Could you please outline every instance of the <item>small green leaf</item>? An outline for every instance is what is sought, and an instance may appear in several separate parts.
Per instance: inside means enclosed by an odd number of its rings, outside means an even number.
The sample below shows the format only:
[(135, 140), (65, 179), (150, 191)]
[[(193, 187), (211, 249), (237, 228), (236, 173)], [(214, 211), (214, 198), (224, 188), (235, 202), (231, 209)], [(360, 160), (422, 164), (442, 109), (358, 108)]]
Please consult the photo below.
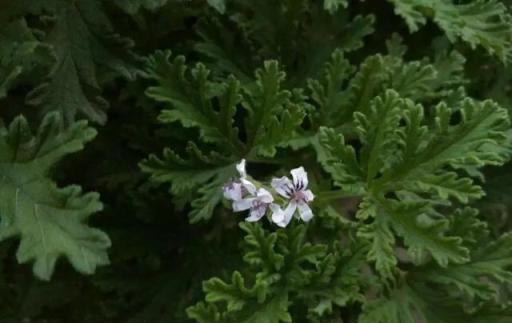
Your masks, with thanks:
[(284, 257), (274, 250), (277, 239), (277, 233), (266, 234), (261, 225), (246, 223), (240, 223), (240, 228), (247, 233), (244, 239), (246, 245), (244, 259), (249, 264), (259, 266), (265, 271), (269, 273), (272, 273), (279, 270), (283, 265)]
[(203, 288), (206, 293), (206, 301), (210, 303), (223, 302), (227, 302), (227, 311), (238, 311), (244, 306), (246, 299), (254, 296), (254, 290), (245, 287), (244, 279), (239, 272), (235, 271), (232, 276), (231, 284), (226, 283), (217, 278), (213, 278), (203, 283)]

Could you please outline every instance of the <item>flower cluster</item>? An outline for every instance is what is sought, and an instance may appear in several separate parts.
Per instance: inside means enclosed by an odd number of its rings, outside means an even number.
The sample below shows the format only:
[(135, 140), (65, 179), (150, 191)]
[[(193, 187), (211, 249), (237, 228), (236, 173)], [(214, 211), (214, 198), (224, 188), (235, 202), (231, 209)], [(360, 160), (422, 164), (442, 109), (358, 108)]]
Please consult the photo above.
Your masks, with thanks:
[[(278, 195), (275, 196), (261, 184), (248, 178), (245, 167), (246, 162), (244, 158), (236, 167), (240, 175), (238, 180), (234, 179), (224, 185), (223, 189), (224, 197), (232, 202), (232, 207), (235, 212), (249, 210), (249, 215), (245, 221), (254, 222), (259, 220), (270, 210), (272, 214), (271, 218), (274, 223), (281, 227), (286, 227), (297, 212), (301, 219), (306, 222), (310, 220), (313, 216), (313, 212), (308, 204), (314, 199), (314, 195), (308, 188), (308, 182), (307, 173), (302, 166), (291, 170), (292, 180), (285, 176), (272, 179), (271, 184), (272, 189)], [(276, 202), (284, 200), (287, 204), (284, 209)]]

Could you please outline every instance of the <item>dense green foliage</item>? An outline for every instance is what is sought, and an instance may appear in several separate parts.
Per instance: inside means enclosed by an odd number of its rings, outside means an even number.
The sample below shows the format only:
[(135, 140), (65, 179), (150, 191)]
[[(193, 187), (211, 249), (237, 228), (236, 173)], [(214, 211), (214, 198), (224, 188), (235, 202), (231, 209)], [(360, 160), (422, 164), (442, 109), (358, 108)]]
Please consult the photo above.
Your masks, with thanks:
[[(512, 77), (512, 2), (505, 0), (391, 0), (387, 1), (309, 0), (34, 0), (0, 1), (0, 305), (0, 322), (96, 323), (105, 322), (152, 323), (176, 322), (221, 323), (333, 322), (342, 323), (512, 323), (512, 160)], [(236, 164), (246, 159), (248, 178), (270, 189), (270, 182), (303, 165), (315, 198), (308, 202), (315, 216), (308, 223), (295, 218), (285, 228), (274, 225), (270, 210), (259, 222), (245, 222), (246, 212), (236, 213), (221, 190), (239, 176)]]

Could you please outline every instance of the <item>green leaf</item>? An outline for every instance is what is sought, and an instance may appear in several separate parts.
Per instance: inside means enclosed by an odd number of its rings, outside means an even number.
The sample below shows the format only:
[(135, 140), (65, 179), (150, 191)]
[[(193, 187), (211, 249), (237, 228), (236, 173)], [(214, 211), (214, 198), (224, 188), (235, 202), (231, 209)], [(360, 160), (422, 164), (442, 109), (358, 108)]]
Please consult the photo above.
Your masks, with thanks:
[(207, 66), (215, 71), (215, 69), (227, 74), (232, 74), (236, 77), (243, 83), (251, 82), (251, 76), (257, 64), (255, 60), (249, 37), (244, 31), (242, 27), (230, 20), (213, 19), (207, 20), (206, 19), (198, 22), (196, 27), (196, 31), (201, 40), (194, 45), (194, 49), (206, 57), (205, 63), (212, 60), (216, 63)]
[(83, 149), (83, 145), (94, 137), (96, 133), (94, 129), (88, 127), (86, 122), (78, 122), (63, 130), (61, 125), (62, 120), (58, 114), (49, 114), (42, 122), (34, 137), (25, 118), (17, 117), (8, 128), (0, 128), (0, 178), (2, 183), (0, 187), (0, 241), (12, 237), (19, 237), (20, 243), (17, 253), (17, 258), (20, 263), (34, 262), (33, 268), (35, 276), (48, 281), (54, 270), (57, 260), (64, 255), (71, 263), (75, 269), (85, 274), (93, 274), (97, 266), (109, 264), (106, 250), (110, 245), (110, 240), (104, 232), (87, 226), (86, 221), (92, 214), (101, 210), (102, 206), (97, 193), (83, 194), (79, 186), (69, 186), (61, 189), (48, 177), (48, 173), (55, 163), (67, 155)]
[(383, 87), (392, 89), (396, 91), (403, 97), (419, 102), (430, 102), (441, 99), (449, 99), (453, 100), (454, 96), (461, 99), (465, 96), (463, 87), (467, 82), (464, 75), (464, 68), (465, 58), (456, 51), (450, 51), (450, 46), (441, 40), (434, 40), (432, 45), (435, 53), (432, 63), (426, 57), (420, 61), (405, 61), (403, 57), (407, 49), (401, 42), (401, 38), (395, 34), (386, 42), (389, 55), (384, 57), (387, 68), (387, 75), (383, 81)]
[(435, 126), (427, 137), (425, 128), (417, 124), (424, 118), (422, 108), (418, 106), (411, 106), (405, 117), (406, 126), (403, 133), (402, 149), (404, 153), (398, 161), (382, 180), (399, 181), (403, 184), (413, 178), (420, 178), (427, 172), (432, 173), (443, 166), (448, 165), (454, 168), (465, 169), (469, 167), (480, 167), (484, 165), (500, 165), (508, 158), (503, 153), (500, 147), (504, 144), (505, 136), (504, 131), (508, 129), (509, 123), (507, 111), (491, 101), (478, 102), (470, 99), (466, 99), (462, 102), (460, 113), (461, 118), (460, 122), (454, 125), (449, 124), (454, 112), (444, 104), (439, 104), (435, 110)]
[(221, 322), (221, 316), (217, 308), (214, 304), (207, 304), (200, 302), (193, 306), (189, 307), (186, 311), (189, 318), (194, 320), (199, 323), (210, 323)]
[(449, 200), (452, 196), (462, 203), (468, 203), (470, 199), (480, 199), (484, 194), (482, 188), (473, 184), (473, 180), (469, 178), (458, 178), (457, 174), (453, 172), (444, 172), (438, 175), (425, 173), (420, 176), (403, 187), (409, 190), (416, 192), (422, 192), (434, 194), (439, 198), (443, 200)]
[(369, 302), (364, 306), (362, 315), (359, 318), (358, 323), (384, 323), (393, 322), (408, 323), (425, 322), (433, 322), (442, 323), (437, 321), (428, 321), (424, 315), (425, 307), (424, 301), (420, 298), (407, 286), (404, 286), (400, 289), (394, 290), (389, 297), (381, 297), (371, 302)]
[(375, 263), (375, 268), (382, 276), (387, 278), (392, 277), (393, 271), (397, 264), (394, 247), (395, 242), (395, 238), (387, 219), (383, 216), (377, 216), (374, 222), (360, 228), (358, 232), (358, 237), (369, 242), (370, 246), (367, 256), (368, 261)]
[(365, 191), (365, 181), (363, 171), (359, 165), (354, 148), (351, 146), (346, 144), (342, 134), (337, 134), (333, 129), (321, 127), (319, 131), (320, 148), (322, 151), (322, 156), (320, 160), (324, 169), (329, 173), (337, 186), (342, 187), (345, 191), (360, 194)]
[(325, 256), (327, 251), (326, 245), (322, 244), (311, 244), (310, 242), (306, 242), (306, 226), (302, 225), (298, 225), (295, 227), (286, 229), (286, 231), (282, 230), (279, 233), (279, 238), (280, 242), (278, 245), (279, 251), (284, 257), (283, 275), (287, 286), (302, 286), (311, 274), (308, 268), (308, 264), (317, 266)]
[(234, 74), (243, 82), (250, 81), (249, 74), (266, 60), (277, 60), (287, 74), (286, 87), (303, 86), (309, 77), (316, 77), (320, 72), (322, 65), (337, 47), (346, 52), (357, 50), (362, 47), (364, 38), (373, 32), (374, 15), (349, 15), (347, 10), (328, 11), (324, 9), (324, 4), (331, 6), (335, 1), (328, 3), (323, 1), (313, 2), (279, 2), (264, 0), (255, 6), (243, 1), (239, 3), (235, 2), (230, 15), (208, 17), (199, 23), (199, 34), (202, 39), (195, 47), (200, 53), (213, 60), (209, 67), (219, 75)]
[(385, 323), (392, 322), (415, 323), (419, 322), (440, 323), (448, 322), (453, 323), (476, 322), (481, 323), (488, 322), (499, 323), (506, 322), (511, 317), (508, 310), (499, 309), (491, 304), (485, 304), (472, 311), (467, 311), (461, 307), (462, 302), (458, 302), (453, 295), (449, 295), (444, 291), (439, 290), (439, 288), (429, 287), (417, 281), (418, 276), (414, 276), (407, 281), (400, 282), (400, 285), (387, 293), (367, 302), (363, 308), (363, 312), (360, 316), (358, 322), (361, 323)]
[(403, 201), (397, 202), (381, 201), (381, 206), (396, 233), (403, 238), (412, 259), (417, 263), (423, 260), (426, 256), (426, 252), (430, 253), (440, 266), (446, 267), (449, 262), (458, 263), (463, 263), (469, 260), (468, 249), (462, 245), (462, 239), (458, 237), (445, 236), (448, 224), (446, 220), (437, 220), (429, 216), (430, 211), (425, 202), (409, 202)]
[(122, 76), (133, 79), (137, 72), (132, 65), (133, 58), (128, 49), (131, 45), (129, 41), (115, 34), (108, 18), (104, 13), (102, 1), (96, 0), (82, 0), (70, 2), (57, 0), (45, 2), (44, 10), (55, 16), (55, 21), (47, 37), (47, 43), (53, 47), (57, 61), (52, 70), (47, 81), (31, 91), (26, 99), (30, 104), (39, 105), (42, 112), (59, 111), (64, 116), (64, 120), (69, 124), (78, 118), (84, 117), (99, 124), (104, 124), (106, 120), (106, 110), (109, 104), (101, 97), (100, 78), (100, 72), (104, 71), (104, 76)]
[(340, 6), (344, 8), (345, 8), (349, 5), (348, 4), (347, 0), (324, 0), (324, 8), (332, 13), (336, 11), (337, 11)]
[(189, 143), (186, 150), (188, 159), (185, 159), (170, 149), (166, 148), (163, 153), (163, 159), (152, 154), (138, 165), (142, 171), (151, 175), (151, 180), (158, 183), (171, 183), (171, 193), (181, 196), (193, 197), (191, 203), (192, 209), (189, 215), (191, 223), (209, 219), (213, 214), (215, 208), (220, 202), (222, 198), (222, 187), (231, 177), (235, 175), (235, 164), (225, 164), (230, 162), (225, 157), (213, 152), (208, 155), (204, 154), (195, 144)]
[[(294, 132), (302, 122), (304, 115), (300, 102), (302, 98), (295, 96), (289, 91), (280, 89), (285, 76), (275, 61), (268, 61), (264, 63), (264, 68), (256, 70), (256, 80), (254, 84), (249, 84), (242, 87), (236, 79), (232, 77), (223, 82), (209, 82), (209, 72), (204, 65), (199, 64), (190, 71), (185, 65), (184, 57), (180, 56), (169, 62), (170, 52), (158, 52), (148, 60), (147, 77), (156, 80), (158, 84), (149, 88), (147, 94), (152, 98), (158, 101), (169, 103), (172, 108), (163, 110), (159, 118), (161, 122), (169, 123), (178, 121), (185, 127), (192, 127), (199, 128), (202, 140), (220, 145), (232, 154), (261, 155), (271, 157), (276, 153), (276, 147), (292, 137)], [(238, 136), (238, 128), (233, 125), (233, 119), (241, 106), (248, 112), (245, 121), (246, 142), (242, 143)], [(219, 104), (220, 108), (216, 111), (214, 104)]]
[(313, 318), (327, 318), (333, 312), (336, 307), (342, 308), (351, 302), (361, 301), (362, 297), (360, 293), (361, 274), (361, 270), (365, 263), (365, 252), (364, 248), (352, 248), (343, 246), (339, 243), (333, 243), (333, 250), (326, 255), (316, 267), (316, 272), (311, 276), (307, 285), (300, 289), (299, 296), (309, 308), (309, 316)]
[[(373, 25), (375, 21), (375, 17), (372, 15), (363, 16), (361, 15), (356, 15), (351, 22), (345, 24), (343, 30), (344, 37), (337, 42), (335, 46), (340, 46), (342, 43), (341, 49), (345, 52), (351, 52), (359, 49), (364, 46), (363, 38), (375, 32), (374, 31)], [(333, 51), (334, 47), (330, 50)]]
[(478, 210), (468, 207), (455, 210), (448, 218), (450, 222), (450, 233), (455, 236), (459, 236), (463, 239), (464, 243), (470, 250), (474, 250), (481, 246), (481, 242), (488, 240), (489, 232), (488, 224), (480, 219)]
[(394, 10), (396, 14), (404, 18), (407, 24), (410, 31), (413, 32), (418, 31), (420, 27), (426, 23), (427, 21), (419, 6), (422, 5), (428, 4), (428, 1), (418, 0), (389, 0), (394, 4), (395, 8)]
[[(178, 121), (185, 127), (195, 127), (200, 129), (201, 137), (205, 142), (216, 142), (232, 150), (243, 149), (238, 138), (238, 130), (233, 124), (233, 118), (236, 112), (237, 106), (241, 102), (240, 83), (231, 77), (227, 82), (217, 83), (209, 81), (209, 72), (204, 65), (199, 64), (190, 71), (185, 64), (185, 58), (181, 55), (170, 61), (171, 51), (158, 51), (147, 60), (146, 77), (155, 80), (157, 84), (147, 89), (148, 96), (158, 101), (170, 104), (169, 108), (162, 111), (159, 117), (160, 122), (169, 123)], [(218, 98), (221, 104), (220, 109), (217, 113), (213, 107), (213, 98)]]
[(366, 112), (369, 108), (369, 103), (381, 89), (381, 83), (387, 76), (383, 57), (380, 55), (373, 55), (365, 59), (361, 64), (358, 71), (350, 82), (346, 91), (348, 112), (343, 112), (343, 114), (351, 118), (354, 111)]
[(244, 237), (245, 245), (245, 252), (244, 259), (248, 264), (261, 267), (263, 269), (263, 273), (273, 273), (279, 270), (283, 265), (284, 257), (275, 251), (275, 246), (277, 239), (277, 233), (266, 234), (262, 227), (260, 225), (242, 222), (239, 227), (248, 234)]
[(213, 278), (203, 283), (203, 288), (206, 294), (206, 301), (210, 303), (223, 302), (227, 303), (227, 312), (237, 311), (243, 308), (247, 299), (254, 297), (256, 290), (245, 287), (244, 279), (239, 272), (235, 271), (232, 275), (232, 280), (230, 284), (224, 282), (218, 278)]
[(504, 234), (495, 241), (489, 243), (480, 248), (473, 253), (470, 262), (460, 265), (456, 265), (445, 268), (420, 271), (422, 279), (441, 284), (452, 285), (472, 299), (476, 297), (482, 300), (490, 300), (498, 297), (499, 293), (499, 288), (505, 284), (512, 284), (512, 252), (510, 247), (512, 243), (512, 235), (508, 234)]
[[(370, 246), (367, 258), (375, 263), (378, 270), (384, 277), (389, 277), (397, 261), (394, 255), (395, 234), (401, 237), (413, 262), (417, 264), (427, 261), (430, 254), (440, 266), (445, 267), (450, 263), (460, 264), (469, 261), (468, 251), (461, 238), (449, 235), (448, 220), (440, 219), (436, 209), (440, 204), (449, 205), (451, 197), (466, 203), (483, 195), (483, 190), (463, 173), (473, 174), (476, 168), (486, 165), (499, 165), (507, 159), (502, 147), (506, 142), (505, 130), (510, 126), (506, 111), (491, 101), (478, 102), (467, 98), (460, 104), (460, 110), (453, 112), (443, 102), (434, 109), (433, 125), (429, 127), (423, 112), (423, 107), (405, 99), (400, 98), (396, 92), (389, 90), (371, 102), (369, 110), (355, 113), (359, 139), (362, 144), (359, 158), (355, 158), (354, 150), (344, 142), (342, 137), (336, 138), (335, 132), (322, 129), (320, 135), (322, 145), (326, 151), (327, 161), (325, 167), (335, 181), (342, 177), (341, 187), (360, 186), (363, 199), (357, 217), (366, 223), (358, 229), (358, 236), (368, 241)], [(366, 169), (366, 185), (360, 185), (360, 176), (346, 176), (347, 172), (358, 174), (358, 169)]]
[(463, 91), (462, 86), (466, 85), (468, 82), (464, 74), (464, 69), (466, 61), (465, 57), (456, 51), (450, 51), (447, 49), (443, 49), (440, 45), (436, 46), (441, 48), (436, 51), (436, 56), (432, 64), (436, 71), (436, 79), (432, 82), (431, 86), (438, 92), (438, 96), (443, 97), (448, 97), (452, 95), (453, 89), (457, 89), (457, 91)]
[(323, 77), (318, 80), (309, 80), (308, 85), (311, 92), (311, 96), (316, 104), (319, 122), (320, 124), (325, 125), (339, 124), (342, 121), (345, 114), (344, 107), (345, 94), (342, 90), (345, 81), (351, 76), (353, 69), (348, 60), (344, 58), (342, 50), (335, 50), (331, 56), (331, 60), (326, 65)]
[(400, 60), (397, 63), (397, 67), (390, 72), (390, 79), (387, 87), (391, 88), (398, 92), (402, 97), (406, 97), (415, 100), (432, 97), (436, 94), (432, 92), (431, 88), (438, 84), (443, 84), (437, 80), (437, 71), (432, 65), (423, 63), (418, 61), (414, 61), (405, 63)]
[(426, 23), (426, 17), (432, 18), (435, 23), (445, 32), (447, 36), (452, 42), (459, 38), (466, 42), (473, 48), (480, 46), (486, 49), (488, 53), (496, 56), (504, 62), (509, 62), (512, 57), (512, 26), (510, 23), (512, 17), (503, 3), (492, 0), (479, 0), (467, 3), (454, 4), (452, 1), (436, 0), (390, 0), (395, 6), (395, 12), (406, 20), (409, 29), (413, 32), (418, 30), (420, 26)]
[(207, 0), (208, 4), (212, 7), (216, 9), (219, 13), (224, 13), (226, 8), (226, 0)]
[(0, 98), (6, 97), (10, 88), (15, 86), (22, 79), (33, 77), (39, 73), (43, 74), (48, 72), (49, 68), (54, 62), (53, 52), (49, 46), (37, 40), (26, 24), (25, 20), (20, 19), (4, 25), (0, 28)]
[(226, 303), (226, 311), (222, 313), (218, 313), (214, 314), (215, 308), (207, 308), (200, 303), (194, 307), (188, 310), (189, 316), (200, 320), (206, 317), (222, 317), (224, 322), (237, 322), (248, 323), (267, 322), (272, 323), (287, 322), (291, 322), (291, 317), (288, 311), (288, 302), (286, 294), (276, 296), (270, 299), (265, 298), (265, 285), (257, 282), (252, 288), (246, 288), (243, 276), (236, 270), (233, 274), (231, 283), (226, 283), (218, 278), (213, 278), (203, 283), (203, 288), (206, 293), (206, 301), (210, 303)]
[(465, 97), (462, 86), (467, 83), (463, 73), (464, 58), (455, 51), (449, 52), (441, 48), (437, 50), (434, 61), (430, 64), (427, 58), (420, 61), (404, 61), (403, 56), (406, 50), (401, 44), (397, 37), (392, 38), (387, 41), (389, 55), (376, 55), (368, 56), (361, 64), (354, 75), (355, 68), (344, 58), (343, 53), (340, 49), (333, 52), (330, 59), (326, 65), (323, 75), (317, 79), (308, 81), (308, 86), (313, 105), (316, 110), (308, 116), (312, 122), (312, 128), (316, 129), (322, 126), (327, 126), (350, 131), (353, 112), (367, 114), (375, 96), (385, 95), (387, 90), (393, 90), (398, 93), (400, 97), (430, 104), (444, 98), (456, 104)]
[(199, 323), (211, 323), (215, 322), (232, 323), (257, 323), (262, 322), (275, 323), (284, 322), (289, 323), (293, 321), (288, 311), (288, 299), (284, 296), (278, 296), (267, 302), (241, 312), (221, 312), (214, 306), (210, 304), (207, 306), (203, 303), (199, 303), (194, 306), (187, 309), (188, 318), (194, 319)]
[(163, 6), (167, 3), (167, 0), (114, 0), (114, 3), (121, 8), (127, 13), (133, 15), (140, 11), (143, 8), (148, 10), (153, 11)]
[(398, 140), (398, 123), (401, 117), (401, 113), (405, 108), (406, 102), (400, 99), (397, 93), (393, 91), (388, 91), (382, 96), (380, 96), (371, 102), (368, 113), (356, 112), (354, 115), (356, 127), (359, 137), (364, 145), (361, 151), (361, 164), (367, 165), (365, 173), (367, 182), (371, 181), (378, 173), (389, 166), (395, 157), (393, 152)]
[(285, 77), (285, 73), (279, 70), (278, 62), (274, 61), (265, 61), (263, 69), (256, 70), (256, 82), (254, 86), (249, 86), (247, 90), (248, 94), (244, 99), (243, 105), (248, 113), (245, 123), (248, 145), (252, 147), (252, 152), (256, 154), (271, 157), (275, 155), (276, 151), (275, 147), (280, 144), (292, 138), (293, 133), (300, 125), (305, 115), (301, 105), (291, 101), (292, 93), (286, 90), (281, 90), (281, 84)]
[(277, 323), (281, 322), (290, 323), (292, 322), (292, 318), (288, 310), (289, 302), (287, 296), (277, 296), (265, 304), (264, 306), (256, 308), (248, 317), (241, 320), (234, 322), (249, 323), (258, 323), (260, 322)]

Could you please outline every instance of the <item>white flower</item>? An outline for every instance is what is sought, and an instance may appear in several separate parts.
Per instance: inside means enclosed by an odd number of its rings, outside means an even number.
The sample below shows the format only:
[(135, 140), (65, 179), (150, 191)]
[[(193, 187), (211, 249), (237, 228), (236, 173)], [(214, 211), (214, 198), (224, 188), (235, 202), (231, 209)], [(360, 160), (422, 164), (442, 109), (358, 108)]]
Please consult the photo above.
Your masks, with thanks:
[(262, 218), (265, 214), (269, 205), (273, 202), (273, 198), (272, 194), (263, 188), (259, 188), (256, 193), (256, 196), (242, 199), (233, 202), (233, 211), (238, 212), (250, 209), (250, 216), (244, 219), (249, 222), (253, 222), (257, 221)]
[(241, 199), (248, 193), (251, 195), (255, 195), (257, 190), (255, 185), (246, 178), (247, 174), (245, 169), (246, 161), (247, 160), (243, 159), (235, 166), (240, 175), (240, 183), (232, 179), (224, 185), (223, 189), (223, 193), (225, 198), (233, 201), (237, 201)]
[(271, 185), (277, 193), (289, 200), (287, 207), (283, 210), (277, 205), (274, 204), (270, 206), (273, 213), (272, 215), (272, 219), (279, 227), (286, 227), (291, 220), (296, 210), (298, 209), (301, 219), (306, 222), (310, 220), (314, 216), (308, 203), (314, 200), (314, 195), (311, 191), (307, 189), (308, 183), (307, 174), (302, 166), (291, 170), (292, 180), (287, 177), (275, 178), (272, 181)]

